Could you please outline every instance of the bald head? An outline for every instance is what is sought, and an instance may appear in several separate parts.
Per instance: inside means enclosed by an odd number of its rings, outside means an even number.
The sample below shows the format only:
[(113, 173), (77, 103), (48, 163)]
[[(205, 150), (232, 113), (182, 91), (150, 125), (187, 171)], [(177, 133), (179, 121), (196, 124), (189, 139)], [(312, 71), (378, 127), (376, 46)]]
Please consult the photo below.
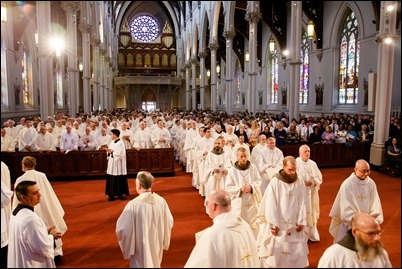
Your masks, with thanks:
[(232, 204), (231, 203), (230, 197), (227, 191), (223, 190), (215, 190), (210, 193), (208, 197), (209, 199), (209, 201), (213, 202), (223, 207), (228, 207)]
[(354, 215), (351, 220), (351, 225), (352, 229), (356, 228), (357, 229), (366, 230), (379, 227), (379, 224), (374, 217), (366, 213), (358, 213)]

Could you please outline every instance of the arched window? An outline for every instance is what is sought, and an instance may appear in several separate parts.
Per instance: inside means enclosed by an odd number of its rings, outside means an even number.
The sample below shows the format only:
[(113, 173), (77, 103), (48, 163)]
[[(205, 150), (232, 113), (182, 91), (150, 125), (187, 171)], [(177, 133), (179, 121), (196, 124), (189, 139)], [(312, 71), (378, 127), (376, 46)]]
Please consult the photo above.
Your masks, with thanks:
[(309, 83), (309, 69), (310, 71), (309, 62), (309, 55), (310, 45), (309, 47), (307, 32), (303, 31), (302, 41), (301, 48), (301, 59), (300, 80), (300, 90), (299, 103), (302, 104), (306, 104), (308, 103)]
[(277, 104), (278, 102), (278, 88), (279, 90), (278, 81), (278, 58), (276, 45), (275, 43), (275, 47), (273, 51), (270, 55), (269, 61), (270, 65), (270, 68), (268, 68), (268, 84), (270, 88), (270, 94), (267, 94), (267, 104), (271, 103), (272, 104)]
[(160, 27), (158, 23), (153, 17), (146, 15), (142, 15), (137, 17), (131, 22), (130, 28), (132, 36), (137, 40), (143, 42), (151, 42), (155, 40), (160, 34)]
[(358, 40), (358, 22), (354, 12), (350, 11), (343, 25), (342, 30), (340, 36), (340, 52), (339, 79), (338, 104), (358, 104), (358, 79), (359, 65), (360, 47), (360, 43)]

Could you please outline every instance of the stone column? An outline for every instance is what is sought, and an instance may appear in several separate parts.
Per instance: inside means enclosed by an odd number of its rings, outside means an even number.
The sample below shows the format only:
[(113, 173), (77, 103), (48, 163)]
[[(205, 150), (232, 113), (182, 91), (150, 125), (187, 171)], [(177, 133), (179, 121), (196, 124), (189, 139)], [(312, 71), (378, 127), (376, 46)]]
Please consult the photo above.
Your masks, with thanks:
[[(378, 35), (376, 41), (378, 41), (378, 51), (377, 56), (378, 60), (377, 71), (376, 94), (375, 107), (374, 109), (375, 113), (376, 125), (374, 131), (373, 143), (371, 144), (370, 155), (370, 163), (379, 166), (385, 164), (385, 151), (384, 142), (388, 139), (389, 133), (392, 91), (392, 86), (394, 70), (394, 55), (396, 43), (398, 36), (396, 32), (397, 18), (397, 1), (381, 1), (380, 25)], [(393, 39), (393, 43), (387, 44), (384, 42), (387, 37)], [(387, 10), (389, 6), (393, 6), (395, 8), (391, 11)]]
[(90, 93), (91, 93), (90, 84), (91, 75), (90, 56), (91, 51), (90, 50), (90, 39), (91, 41), (90, 34), (92, 29), (91, 25), (84, 22), (80, 23), (79, 28), (81, 30), (82, 34), (82, 43), (83, 65), (83, 100), (83, 108), (85, 113), (89, 113), (92, 111)]
[(41, 118), (45, 119), (49, 116), (54, 117), (54, 95), (55, 89), (53, 71), (53, 61), (54, 53), (49, 53), (47, 43), (48, 38), (51, 34), (51, 10), (49, 1), (37, 1), (36, 4), (37, 18), (38, 40), (38, 61), (39, 77), (39, 81), (40, 109)]
[(76, 14), (80, 7), (80, 1), (62, 1), (61, 6), (66, 11), (67, 15), (67, 35), (66, 46), (68, 65), (67, 69), (68, 75), (68, 82), (69, 104), (69, 112), (70, 116), (74, 117), (78, 111), (79, 101), (79, 92), (78, 94), (79, 86), (79, 72), (77, 58), (77, 25)]
[(197, 79), (196, 72), (196, 68), (198, 61), (197, 57), (198, 56), (194, 55), (193, 56), (191, 59), (192, 78), (192, 95), (191, 93), (192, 99), (192, 109), (195, 110), (197, 109), (196, 96), (197, 89), (196, 88), (196, 77)]
[(300, 57), (301, 53), (301, 34), (302, 24), (301, 26), (302, 18), (302, 1), (291, 1), (291, 23), (290, 27), (291, 31), (290, 38), (290, 86), (287, 98), (289, 98), (288, 106), (289, 112), (289, 122), (294, 118), (299, 119), (299, 104), (300, 82), (300, 73), (301, 61)]
[(189, 60), (185, 65), (186, 75), (185, 73), (186, 77), (186, 110), (190, 110), (191, 106), (191, 102), (190, 85), (190, 70), (191, 64)]
[(206, 77), (205, 66), (205, 62), (206, 52), (202, 51), (198, 53), (198, 55), (200, 59), (200, 73), (201, 77), (200, 82), (200, 105), (202, 110), (205, 109), (205, 81)]
[(216, 52), (219, 47), (219, 45), (216, 37), (212, 37), (212, 41), (209, 45), (209, 47), (211, 51), (211, 67), (210, 65), (211, 71), (210, 69), (211, 75), (211, 110), (216, 113), (217, 97), (217, 81), (216, 62)]
[(257, 91), (256, 87), (257, 65), (258, 65), (257, 58), (257, 25), (261, 18), (261, 13), (259, 10), (259, 6), (257, 1), (249, 1), (247, 7), (246, 20), (249, 21), (249, 56), (250, 54), (249, 69), (248, 92), (247, 97), (248, 95), (248, 106), (249, 112), (251, 112), (255, 115), (256, 111), (256, 107)]
[(99, 89), (100, 69), (99, 49), (100, 43), (101, 45), (100, 39), (91, 38), (91, 44), (93, 48), (93, 66), (92, 64), (93, 70), (93, 79), (92, 77), (93, 82), (92, 87), (93, 85), (92, 95), (93, 93), (93, 104), (94, 110), (99, 110)]
[(228, 30), (226, 30), (223, 35), (226, 39), (226, 111), (228, 114), (232, 114), (233, 106), (233, 76), (234, 66), (232, 58), (233, 58), (233, 39), (236, 34), (236, 32), (232, 29)]

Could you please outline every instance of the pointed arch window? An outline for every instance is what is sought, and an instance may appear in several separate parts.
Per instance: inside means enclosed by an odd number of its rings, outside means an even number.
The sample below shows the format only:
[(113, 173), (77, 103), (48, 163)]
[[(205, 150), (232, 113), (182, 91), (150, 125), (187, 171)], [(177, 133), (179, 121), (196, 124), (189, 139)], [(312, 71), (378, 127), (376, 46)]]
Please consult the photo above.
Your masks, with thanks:
[(310, 48), (308, 40), (308, 36), (306, 31), (303, 31), (302, 41), (301, 48), (301, 58), (300, 79), (300, 88), (299, 103), (302, 104), (306, 104), (308, 103), (309, 83), (309, 73), (310, 69), (309, 62), (309, 54)]
[(360, 47), (360, 43), (358, 40), (358, 22), (354, 11), (350, 11), (343, 25), (340, 37), (340, 51), (339, 79), (338, 104), (358, 104), (358, 81), (359, 67)]
[(279, 88), (278, 81), (278, 56), (277, 54), (276, 43), (273, 51), (270, 55), (269, 61), (270, 65), (270, 68), (268, 68), (268, 81), (267, 85), (271, 85), (268, 87), (270, 87), (269, 94), (267, 94), (267, 104), (271, 103), (272, 104), (278, 104), (278, 92)]

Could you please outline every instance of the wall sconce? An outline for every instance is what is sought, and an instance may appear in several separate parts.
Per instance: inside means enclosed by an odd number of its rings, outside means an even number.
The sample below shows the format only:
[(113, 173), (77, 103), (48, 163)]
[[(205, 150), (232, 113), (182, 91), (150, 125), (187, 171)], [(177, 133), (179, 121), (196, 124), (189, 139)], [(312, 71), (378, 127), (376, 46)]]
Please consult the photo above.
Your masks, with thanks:
[(314, 36), (314, 24), (312, 20), (310, 20), (307, 25), (307, 29), (308, 39), (312, 40)]
[(35, 40), (35, 43), (38, 48), (39, 43), (39, 39), (38, 32), (36, 31), (34, 36)]
[(207, 71), (207, 77), (210, 78), (211, 73), (209, 69)]
[(249, 62), (250, 58), (250, 56), (249, 51), (246, 51), (245, 54), (245, 61), (248, 62)]
[(288, 50), (284, 50), (282, 53), (282, 65), (285, 70), (286, 68), (287, 56), (289, 55), (289, 51)]
[(272, 55), (274, 54), (275, 50), (275, 41), (272, 37), (269, 42), (269, 50)]
[(216, 71), (218, 75), (218, 79), (220, 75), (220, 65), (217, 65), (216, 67)]
[(79, 71), (82, 72), (83, 70), (83, 63), (79, 63), (79, 67), (78, 65), (79, 69)]
[(2, 0), (1, 5), (1, 22), (3, 23), (7, 22), (7, 9), (4, 3), (3, 2)]

